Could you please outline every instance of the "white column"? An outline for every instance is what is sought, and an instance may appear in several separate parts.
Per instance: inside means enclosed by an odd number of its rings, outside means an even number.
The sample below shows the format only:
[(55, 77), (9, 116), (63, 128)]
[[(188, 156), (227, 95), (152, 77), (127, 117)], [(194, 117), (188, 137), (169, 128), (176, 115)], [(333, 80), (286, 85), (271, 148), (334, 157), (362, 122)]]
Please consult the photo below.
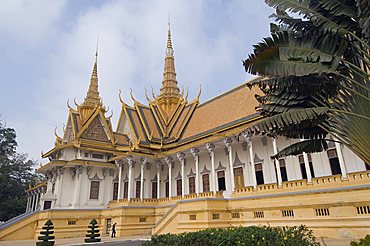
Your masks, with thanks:
[(180, 162), (181, 168), (181, 173), (182, 189), (182, 197), (184, 197), (185, 193), (185, 154), (183, 152), (179, 152), (178, 154), (177, 152), (177, 156)]
[(200, 190), (199, 173), (199, 149), (195, 148), (191, 148), (191, 152), (195, 159), (195, 186), (196, 194), (199, 194)]
[(117, 198), (118, 200), (122, 199), (122, 171), (123, 163), (121, 160), (117, 162), (119, 170), (118, 176), (119, 180), (118, 185), (118, 194)]
[[(312, 183), (312, 176), (310, 167), (307, 153), (306, 152), (302, 152), (302, 154), (304, 162), (306, 173), (307, 179), (307, 183)], [(300, 141), (304, 141), (304, 139), (300, 139)]]
[(129, 156), (127, 157), (129, 169), (128, 174), (129, 178), (128, 189), (128, 200), (130, 201), (132, 194), (131, 195), (132, 179), (132, 170), (134, 163), (133, 157), (131, 156)]
[(103, 168), (102, 171), (102, 177), (103, 177), (101, 182), (101, 186), (99, 190), (99, 197), (100, 205), (104, 205), (105, 203), (105, 196), (107, 193), (105, 190), (106, 178), (108, 170), (107, 168)]
[(64, 169), (63, 167), (59, 167), (57, 170), (57, 179), (58, 183), (57, 192), (57, 199), (56, 201), (57, 207), (60, 207), (61, 201), (61, 195), (63, 183)]
[(35, 206), (36, 196), (34, 192), (31, 193), (33, 193), (32, 196), (32, 201), (31, 210), (32, 212), (35, 211)]
[[(280, 165), (278, 160), (274, 158), (274, 162), (277, 176), (278, 181), (277, 179), (278, 186), (282, 186), (282, 179), (281, 174)], [(273, 153), (275, 156), (278, 152), (277, 147), (276, 138), (272, 138), (273, 152)]]
[(306, 171), (307, 181), (308, 183), (312, 183), (312, 176), (309, 163), (308, 157), (306, 153), (304, 152), (302, 153), (303, 157)]
[(39, 191), (35, 191), (37, 192), (36, 195), (36, 205), (35, 210), (37, 211), (39, 208), (40, 194), (40, 192)]
[(348, 179), (347, 172), (343, 156), (343, 153), (339, 142), (338, 142), (339, 140), (334, 138), (335, 144), (335, 146), (339, 162), (342, 175), (342, 179)]
[(81, 183), (83, 167), (81, 166), (79, 166), (75, 168), (75, 183), (76, 181), (75, 190), (75, 195), (73, 203), (74, 207), (78, 207), (79, 206), (79, 202), (81, 191)]
[(143, 200), (144, 186), (144, 167), (146, 163), (147, 159), (148, 158), (144, 157), (142, 158), (141, 159), (141, 171), (140, 178), (141, 176), (140, 183), (140, 199)]
[(172, 194), (172, 167), (174, 163), (173, 162), (173, 158), (170, 156), (166, 156), (165, 159), (166, 162), (168, 167), (169, 184), (169, 198), (171, 198)]
[(215, 145), (212, 143), (208, 143), (207, 142), (206, 147), (210, 155), (211, 159), (211, 175), (210, 179), (211, 191), (215, 193), (216, 191), (216, 185), (217, 179), (216, 181), (215, 166), (215, 155), (214, 151)]
[(33, 210), (33, 199), (34, 201), (33, 195), (31, 190), (30, 195), (30, 202), (29, 211), (32, 212)]
[(27, 197), (27, 201), (26, 212), (29, 212), (30, 202), (30, 198), (32, 198), (28, 195)]
[(231, 142), (232, 144), (232, 139), (230, 138), (226, 138), (225, 137), (224, 142), (227, 148), (229, 160), (230, 178), (231, 188), (231, 192), (233, 192), (235, 188), (234, 170), (233, 167), (233, 156), (232, 147)]
[(157, 170), (157, 198), (158, 200), (161, 196), (160, 195), (160, 179), (161, 181), (160, 176), (161, 166), (161, 162), (160, 160), (156, 160)]
[(252, 182), (253, 187), (256, 188), (257, 184), (256, 176), (255, 167), (254, 159), (253, 146), (252, 142), (248, 133), (242, 135), (246, 138), (246, 140), (247, 144), (251, 168)]

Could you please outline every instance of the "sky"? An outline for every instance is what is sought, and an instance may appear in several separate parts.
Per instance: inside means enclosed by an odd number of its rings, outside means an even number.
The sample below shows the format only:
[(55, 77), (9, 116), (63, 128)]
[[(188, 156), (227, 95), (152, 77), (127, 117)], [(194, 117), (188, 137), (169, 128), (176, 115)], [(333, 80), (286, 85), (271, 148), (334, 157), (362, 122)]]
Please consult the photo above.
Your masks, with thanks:
[(113, 113), (112, 121), (114, 130), (117, 124), (121, 106), (118, 95), (121, 89), (124, 101), (132, 106), (130, 87), (136, 100), (146, 103), (144, 91), (153, 88), (158, 95), (162, 79), (168, 24), (170, 19), (177, 77), (180, 87), (188, 87), (190, 101), (198, 94), (200, 83), (202, 87), (201, 103), (246, 81), (252, 77), (243, 70), (242, 62), (253, 50), (253, 45), (269, 35), (269, 15), (274, 11), (264, 4), (264, 0), (123, 0), (119, 1), (109, 0), (102, 1), (94, 0), (1, 0), (0, 11), (0, 111), (1, 119), (7, 126), (15, 129), (17, 133), (18, 151), (28, 153), (29, 158), (46, 163), (40, 156), (41, 151), (46, 152), (55, 146), (54, 128), (62, 136), (68, 113), (67, 99), (72, 107), (74, 98), (79, 104), (84, 100), (90, 79), (98, 38), (98, 65), (99, 91), (104, 103)]

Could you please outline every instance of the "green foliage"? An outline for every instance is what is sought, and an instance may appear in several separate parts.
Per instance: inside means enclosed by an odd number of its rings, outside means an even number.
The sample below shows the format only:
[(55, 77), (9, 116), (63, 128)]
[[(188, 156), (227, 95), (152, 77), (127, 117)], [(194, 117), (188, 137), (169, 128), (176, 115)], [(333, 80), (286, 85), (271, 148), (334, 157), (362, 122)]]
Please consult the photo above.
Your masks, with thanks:
[(16, 150), (17, 145), (16, 138), (16, 134), (14, 129), (6, 127), (0, 120), (0, 221), (5, 221), (22, 213), (25, 212), (27, 201), (25, 194), (25, 191), (28, 187), (28, 185), (33, 185), (37, 176), (32, 170), (36, 163), (31, 160), (27, 160), (27, 155), (22, 153), (17, 153)]
[(51, 220), (47, 220), (43, 227), (41, 228), (43, 229), (40, 233), (40, 237), (39, 235), (38, 240), (42, 240), (40, 242), (36, 242), (36, 245), (39, 246), (53, 246), (55, 243), (55, 241), (49, 241), (55, 239), (55, 236), (53, 236), (54, 232), (53, 230), (54, 228), (53, 224)]
[(98, 227), (98, 223), (97, 223), (96, 219), (92, 219), (88, 228), (90, 228), (87, 232), (85, 242), (88, 243), (100, 242), (101, 240)]
[(274, 136), (278, 135), (290, 138), (302, 138), (312, 140), (297, 143), (281, 151), (275, 158), (299, 154), (303, 151), (310, 153), (320, 151), (326, 148), (325, 139), (329, 133), (342, 142), (367, 163), (370, 163), (370, 97), (370, 81), (369, 77), (370, 63), (369, 47), (370, 39), (369, 0), (350, 0), (346, 1), (330, 0), (264, 0), (268, 5), (276, 9), (276, 13), (270, 16), (277, 22), (270, 25), (271, 31), (271, 37), (264, 38), (262, 42), (255, 45), (254, 50), (243, 63), (246, 71), (263, 77), (254, 81), (249, 86), (258, 86), (264, 94), (255, 96), (260, 104), (257, 109), (264, 119), (246, 130), (248, 134), (268, 134)]
[(175, 234), (153, 235), (150, 241), (144, 242), (142, 246), (165, 246), (169, 245), (174, 246), (195, 246), (193, 245), (202, 246), (239, 246), (262, 245), (278, 246), (282, 245), (291, 246), (295, 245), (306, 246), (315, 246), (320, 244), (314, 241), (316, 240), (311, 231), (302, 225), (298, 227), (265, 227), (267, 226), (260, 227), (256, 226), (244, 227), (216, 228), (211, 228), (194, 232), (188, 232), (180, 234)]
[(370, 235), (367, 235), (366, 237), (359, 240), (359, 242), (353, 241), (351, 242), (350, 246), (370, 246)]

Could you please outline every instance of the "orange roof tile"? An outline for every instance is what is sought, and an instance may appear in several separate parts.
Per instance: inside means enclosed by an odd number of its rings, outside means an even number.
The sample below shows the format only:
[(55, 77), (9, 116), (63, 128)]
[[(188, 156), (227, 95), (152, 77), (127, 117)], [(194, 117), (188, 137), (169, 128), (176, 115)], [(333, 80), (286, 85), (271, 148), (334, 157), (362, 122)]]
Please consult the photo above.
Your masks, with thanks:
[(249, 89), (246, 84), (243, 84), (200, 105), (196, 108), (194, 113), (185, 129), (180, 141), (184, 141), (188, 139), (192, 138), (228, 125), (236, 124), (251, 115), (256, 113), (255, 107), (259, 104), (253, 95), (258, 92), (258, 89)]

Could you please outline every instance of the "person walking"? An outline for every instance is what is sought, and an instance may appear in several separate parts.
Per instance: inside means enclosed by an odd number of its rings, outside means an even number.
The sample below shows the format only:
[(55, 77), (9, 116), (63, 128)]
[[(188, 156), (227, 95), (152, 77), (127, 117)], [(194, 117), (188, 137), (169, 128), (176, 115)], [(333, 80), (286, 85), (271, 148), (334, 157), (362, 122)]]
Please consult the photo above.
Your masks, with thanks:
[(114, 223), (112, 227), (112, 233), (111, 237), (114, 238), (116, 237), (116, 224), (118, 223)]

